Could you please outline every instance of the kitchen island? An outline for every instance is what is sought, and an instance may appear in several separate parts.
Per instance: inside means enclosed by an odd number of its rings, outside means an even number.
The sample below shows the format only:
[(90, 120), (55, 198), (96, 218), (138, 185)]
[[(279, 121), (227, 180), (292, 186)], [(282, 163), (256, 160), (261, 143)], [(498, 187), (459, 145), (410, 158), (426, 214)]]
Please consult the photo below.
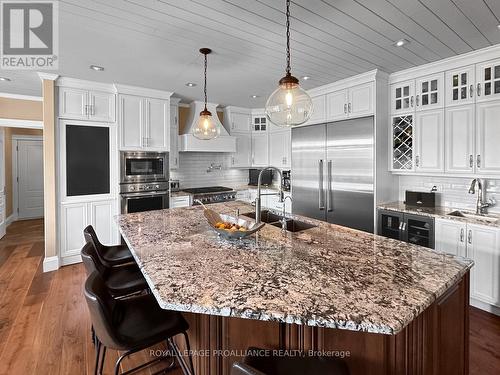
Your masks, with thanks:
[[(196, 374), (229, 374), (231, 363), (240, 359), (241, 352), (250, 346), (287, 350), (284, 354), (295, 355), (296, 351), (345, 357), (352, 374), (399, 374), (414, 373), (442, 375), (468, 373), (468, 329), (469, 271), (472, 261), (435, 252), (421, 247), (302, 217), (294, 217), (317, 226), (294, 234), (267, 224), (259, 233), (241, 241), (229, 241), (218, 237), (204, 219), (202, 206), (121, 215), (117, 218), (121, 232), (162, 308), (184, 312), (190, 324), (190, 341), (195, 352)], [(237, 201), (210, 205), (215, 211), (235, 215), (237, 208), (243, 214), (254, 210), (250, 205)]]

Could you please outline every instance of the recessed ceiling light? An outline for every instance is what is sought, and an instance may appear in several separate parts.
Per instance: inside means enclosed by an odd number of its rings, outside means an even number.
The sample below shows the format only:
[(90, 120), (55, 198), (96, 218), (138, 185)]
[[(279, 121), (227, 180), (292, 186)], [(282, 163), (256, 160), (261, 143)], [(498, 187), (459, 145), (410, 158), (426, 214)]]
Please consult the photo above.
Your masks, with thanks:
[(195, 83), (189, 82), (185, 84), (187, 87), (194, 87), (197, 85)]
[(250, 97), (254, 99), (261, 97), (258, 95), (251, 95)]
[(406, 39), (401, 39), (397, 41), (392, 44), (397, 47), (401, 47), (409, 43), (410, 42)]
[(497, 24), (497, 29), (500, 30), (500, 23), (498, 26)]
[(95, 71), (104, 71), (104, 67), (99, 66), (95, 65), (90, 65), (90, 69), (94, 70)]
[(11, 81), (11, 79), (6, 77), (0, 77), (0, 81), (9, 82)]
[(303, 76), (302, 79), (304, 80), (308, 80), (312, 77), (308, 76)]

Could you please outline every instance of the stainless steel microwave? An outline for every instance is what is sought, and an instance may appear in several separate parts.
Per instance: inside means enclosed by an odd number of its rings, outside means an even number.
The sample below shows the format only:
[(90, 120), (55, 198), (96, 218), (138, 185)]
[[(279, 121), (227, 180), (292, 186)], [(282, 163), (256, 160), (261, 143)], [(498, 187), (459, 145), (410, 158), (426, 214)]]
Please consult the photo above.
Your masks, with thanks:
[(169, 177), (168, 152), (157, 152), (135, 151), (120, 151), (120, 182), (123, 183), (150, 182), (161, 181), (168, 181)]

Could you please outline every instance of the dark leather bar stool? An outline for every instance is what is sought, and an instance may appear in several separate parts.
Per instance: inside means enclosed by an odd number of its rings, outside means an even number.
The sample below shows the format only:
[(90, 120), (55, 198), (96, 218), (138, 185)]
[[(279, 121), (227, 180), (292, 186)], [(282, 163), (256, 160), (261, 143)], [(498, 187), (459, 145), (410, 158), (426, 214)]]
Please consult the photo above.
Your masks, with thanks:
[(84, 229), (84, 235), (86, 242), (92, 242), (102, 263), (109, 267), (115, 266), (119, 266), (125, 264), (134, 262), (134, 259), (131, 253), (126, 244), (114, 246), (107, 246), (100, 243), (93, 227), (90, 225)]
[[(257, 356), (247, 355), (242, 362), (234, 363), (231, 370), (231, 375), (349, 375), (349, 371), (345, 362), (341, 359), (329, 357), (294, 357), (286, 356), (282, 357), (272, 356)], [(264, 349), (252, 348), (248, 348), (249, 352), (257, 353)]]
[(92, 243), (88, 241), (81, 250), (81, 255), (88, 277), (94, 272), (99, 273), (112, 296), (117, 298), (122, 297), (143, 291), (148, 289), (148, 285), (137, 264), (132, 263), (118, 267), (109, 267), (102, 263)]
[[(115, 375), (119, 374), (121, 361), (128, 356), (162, 342), (166, 342), (168, 348), (172, 350), (182, 370), (185, 375), (194, 375), (194, 371), (187, 332), (189, 326), (180, 313), (161, 309), (152, 295), (144, 295), (123, 299), (114, 299), (108, 291), (104, 282), (97, 272), (93, 272), (87, 279), (84, 292), (90, 313), (92, 323), (95, 330), (97, 343), (95, 373), (101, 374), (107, 348), (126, 352), (118, 358), (115, 364)], [(178, 334), (183, 334), (189, 355), (189, 367), (184, 361), (177, 346), (172, 338)], [(142, 369), (157, 361), (156, 359), (121, 374), (124, 375)]]

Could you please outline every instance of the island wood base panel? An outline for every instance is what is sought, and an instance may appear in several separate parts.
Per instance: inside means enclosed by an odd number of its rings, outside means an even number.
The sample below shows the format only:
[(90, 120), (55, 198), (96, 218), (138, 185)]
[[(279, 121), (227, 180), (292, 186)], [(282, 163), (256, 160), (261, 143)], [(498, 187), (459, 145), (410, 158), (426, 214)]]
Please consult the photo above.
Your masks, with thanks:
[(196, 375), (229, 375), (232, 363), (242, 359), (238, 356), (251, 346), (277, 350), (289, 350), (288, 354), (315, 351), (331, 355), (349, 352), (349, 356), (343, 358), (347, 362), (352, 375), (411, 375), (415, 374), (436, 375), (468, 375), (469, 319), (468, 313), (469, 299), (469, 272), (461, 280), (430, 306), (402, 331), (396, 335), (386, 335), (297, 325), (237, 318), (229, 318), (199, 314), (183, 313), (190, 324), (189, 334), (194, 357)]

